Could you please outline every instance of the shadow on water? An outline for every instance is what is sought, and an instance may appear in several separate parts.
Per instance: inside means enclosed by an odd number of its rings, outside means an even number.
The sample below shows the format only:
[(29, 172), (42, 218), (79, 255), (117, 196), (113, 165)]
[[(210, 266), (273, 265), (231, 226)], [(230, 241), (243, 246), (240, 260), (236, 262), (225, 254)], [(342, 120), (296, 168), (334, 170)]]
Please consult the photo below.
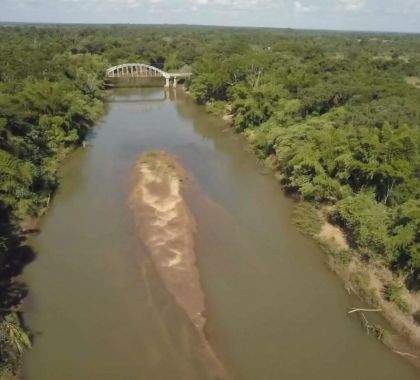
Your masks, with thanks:
[(0, 243), (0, 309), (5, 310), (15, 307), (21, 303), (28, 293), (28, 287), (22, 282), (15, 279), (22, 274), (24, 267), (35, 259), (36, 255), (32, 248), (25, 244), (26, 239), (24, 235), (20, 234), (18, 228), (9, 221), (10, 216), (8, 210), (2, 210), (2, 216), (0, 222), (0, 236), (2, 237)]

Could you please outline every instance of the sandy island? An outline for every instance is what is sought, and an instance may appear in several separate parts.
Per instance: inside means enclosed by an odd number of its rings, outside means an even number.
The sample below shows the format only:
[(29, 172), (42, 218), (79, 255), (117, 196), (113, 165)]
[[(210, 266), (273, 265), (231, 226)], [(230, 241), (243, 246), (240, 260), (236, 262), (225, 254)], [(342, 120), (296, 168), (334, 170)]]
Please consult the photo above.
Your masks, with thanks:
[(207, 341), (203, 330), (205, 323), (203, 313), (205, 309), (205, 297), (201, 286), (199, 273), (196, 263), (196, 257), (194, 247), (194, 235), (196, 228), (195, 220), (184, 199), (181, 190), (187, 179), (186, 172), (173, 157), (164, 152), (148, 152), (141, 155), (134, 168), (132, 180), (132, 189), (129, 199), (129, 206), (132, 210), (140, 236), (150, 255), (154, 266), (177, 303), (185, 312), (189, 319), (195, 326), (202, 339), (213, 365), (217, 370), (219, 378), (227, 378), (226, 373), (223, 366), (217, 358)]

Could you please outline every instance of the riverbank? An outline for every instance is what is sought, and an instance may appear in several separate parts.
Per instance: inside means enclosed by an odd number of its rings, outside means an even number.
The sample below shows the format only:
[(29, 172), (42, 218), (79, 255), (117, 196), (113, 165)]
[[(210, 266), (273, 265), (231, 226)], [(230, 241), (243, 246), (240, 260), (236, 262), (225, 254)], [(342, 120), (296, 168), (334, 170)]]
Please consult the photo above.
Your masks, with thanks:
[[(380, 313), (390, 325), (385, 324), (370, 313), (358, 313), (363, 327), (391, 349), (395, 353), (404, 357), (420, 368), (420, 327), (414, 318), (420, 309), (420, 295), (407, 290), (402, 279), (397, 277), (393, 272), (379, 262), (370, 262), (354, 248), (346, 232), (334, 220), (334, 205), (323, 206), (304, 202), (299, 194), (288, 191), (288, 194), (297, 201), (293, 220), (301, 232), (315, 240), (327, 254), (329, 267), (341, 278), (348, 293), (357, 295), (364, 305), (376, 309), (375, 313)], [(219, 101), (212, 103), (207, 103), (205, 107), (207, 112), (219, 117), (232, 126), (235, 118), (231, 105)], [(263, 159), (259, 158), (263, 163), (281, 183), (285, 175), (277, 171), (274, 156), (268, 155)], [(253, 130), (239, 131), (246, 139), (253, 151), (258, 157)]]
[(29, 239), (39, 233), (39, 224), (41, 219), (48, 211), (53, 197), (58, 187), (58, 173), (62, 164), (71, 153), (77, 150), (79, 146), (60, 148), (53, 157), (49, 167), (50, 175), (56, 179), (56, 186), (49, 192), (45, 192), (33, 195), (34, 203), (31, 207), (30, 215), (24, 207), (17, 208), (15, 212), (9, 208), (5, 207), (0, 218), (0, 255), (3, 259), (0, 273), (1, 291), (1, 316), (2, 320), (0, 326), (1, 337), (0, 342), (2, 352), (0, 366), (0, 378), (15, 379), (22, 378), (23, 357), (25, 352), (31, 349), (34, 338), (34, 334), (30, 326), (25, 319), (25, 302), (30, 290), (26, 283), (22, 279), (22, 274), (26, 266), (36, 258), (37, 253), (29, 243)]
[[(372, 334), (380, 341), (386, 345), (394, 352), (410, 360), (416, 367), (420, 368), (420, 329), (410, 316), (420, 307), (420, 296), (409, 292), (395, 277), (389, 269), (379, 263), (368, 263), (357, 250), (352, 249), (347, 236), (343, 229), (329, 221), (328, 216), (332, 212), (331, 208), (316, 209), (313, 205), (300, 201), (296, 207), (294, 220), (301, 232), (315, 240), (327, 254), (327, 262), (332, 271), (341, 278), (348, 293), (357, 295), (363, 302), (359, 305), (355, 304), (355, 308), (372, 308), (373, 313), (380, 313), (388, 322), (389, 326), (385, 325), (368, 311), (363, 314), (363, 310), (357, 314), (368, 334)], [(398, 295), (391, 300), (386, 298), (388, 285), (396, 283)]]
[[(3, 244), (0, 250), (2, 257), (1, 289), (2, 293), (2, 316), (3, 320), (1, 327), (3, 337), (1, 341), (2, 351), (2, 361), (0, 365), (0, 377), (9, 375), (11, 379), (22, 377), (21, 373), (24, 353), (31, 348), (35, 335), (25, 318), (25, 303), (30, 290), (26, 283), (22, 281), (22, 275), (25, 266), (33, 261), (37, 254), (29, 244), (29, 239), (39, 233), (39, 224), (42, 217), (48, 213), (52, 200), (60, 185), (59, 171), (63, 164), (71, 154), (86, 144), (84, 139), (94, 125), (104, 114), (104, 94), (98, 90), (97, 96), (86, 97), (83, 111), (78, 111), (78, 120), (70, 121), (64, 132), (41, 116), (38, 128), (39, 138), (35, 139), (27, 136), (19, 137), (24, 141), (29, 152), (25, 162), (17, 153), (15, 158), (9, 153), (0, 152), (5, 154), (11, 169), (8, 173), (10, 187), (15, 189), (3, 204), (4, 190), (0, 202), (0, 210), (3, 214), (0, 220), (0, 238)], [(54, 122), (66, 124), (61, 116), (56, 118)], [(43, 142), (42, 133), (50, 134), (47, 139), (48, 143)], [(74, 96), (74, 101), (81, 101), (79, 97)], [(17, 171), (19, 175), (14, 174), (13, 170)], [(104, 83), (98, 82), (98, 87)], [(52, 100), (47, 97), (47, 102)], [(41, 131), (46, 126), (46, 131)]]

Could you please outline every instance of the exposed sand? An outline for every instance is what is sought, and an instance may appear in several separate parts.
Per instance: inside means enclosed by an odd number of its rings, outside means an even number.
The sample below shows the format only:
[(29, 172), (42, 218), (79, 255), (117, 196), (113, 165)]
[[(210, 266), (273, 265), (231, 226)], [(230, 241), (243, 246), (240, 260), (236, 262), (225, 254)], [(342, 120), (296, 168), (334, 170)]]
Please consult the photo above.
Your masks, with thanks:
[(182, 168), (170, 157), (164, 153), (157, 153), (151, 152), (141, 156), (135, 167), (133, 177), (133, 188), (129, 200), (129, 204), (134, 213), (141, 237), (151, 256), (157, 270), (164, 281), (167, 288), (174, 297), (177, 303), (185, 312), (198, 329), (202, 330), (205, 320), (202, 314), (205, 308), (204, 301), (204, 294), (201, 288), (199, 274), (197, 269), (194, 248), (194, 240), (195, 222), (181, 194), (181, 183), (186, 177)]
[(153, 263), (157, 271), (163, 280), (167, 289), (173, 296), (176, 302), (184, 311), (197, 330), (202, 339), (207, 352), (219, 378), (227, 378), (225, 370), (208, 343), (203, 330), (205, 323), (204, 313), (205, 309), (205, 299), (196, 262), (196, 257), (194, 247), (194, 235), (196, 228), (196, 223), (183, 197), (182, 190), (183, 186), (187, 180), (187, 176), (183, 168), (177, 163), (175, 159), (164, 152), (147, 152), (140, 157), (135, 166), (132, 179), (132, 189), (129, 199), (129, 205), (133, 212), (136, 224), (139, 230), (140, 237), (148, 250)]
[(345, 235), (341, 229), (327, 222), (325, 222), (323, 226), (319, 235), (321, 238), (334, 241), (339, 248), (344, 249), (349, 249), (349, 247), (347, 243)]
[[(348, 266), (343, 268), (338, 267), (332, 262), (330, 263), (335, 271), (343, 278), (346, 283), (346, 289), (354, 292), (363, 298), (357, 288), (353, 284), (351, 279), (354, 274), (363, 275), (366, 280), (365, 291), (375, 297), (377, 305), (372, 305), (382, 310), (382, 314), (401, 336), (394, 336), (392, 340), (387, 342), (394, 352), (403, 351), (411, 352), (416, 358), (406, 357), (418, 367), (420, 367), (420, 327), (415, 323), (410, 314), (420, 309), (420, 295), (410, 292), (402, 285), (401, 297), (406, 301), (409, 308), (409, 314), (403, 312), (393, 303), (386, 300), (383, 295), (383, 291), (386, 285), (396, 279), (390, 270), (382, 265), (373, 263), (365, 263), (360, 260), (359, 255), (353, 255)], [(319, 238), (332, 242), (338, 249), (350, 250), (345, 234), (340, 228), (325, 221), (319, 234)]]
[(232, 125), (234, 120), (234, 114), (233, 116), (232, 106), (230, 105), (226, 105), (225, 111), (222, 117), (222, 119)]

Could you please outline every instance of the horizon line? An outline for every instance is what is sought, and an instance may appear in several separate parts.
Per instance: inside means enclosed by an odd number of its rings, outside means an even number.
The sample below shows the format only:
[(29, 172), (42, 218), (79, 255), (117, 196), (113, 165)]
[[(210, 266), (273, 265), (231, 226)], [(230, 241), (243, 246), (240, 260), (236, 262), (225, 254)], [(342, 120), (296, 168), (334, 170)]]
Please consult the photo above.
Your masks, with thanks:
[(140, 26), (152, 26), (156, 27), (160, 26), (189, 27), (223, 28), (238, 29), (267, 29), (289, 31), (314, 32), (330, 32), (353, 33), (391, 34), (412, 35), (420, 35), (420, 32), (415, 32), (391, 30), (372, 30), (350, 29), (332, 29), (310, 28), (309, 29), (303, 28), (272, 26), (227, 25), (209, 24), (198, 24), (176, 23), (142, 23), (120, 22), (61, 22), (39, 21), (6, 21), (0, 20), (0, 26), (7, 24), (13, 24), (17, 25), (21, 24), (30, 25), (75, 26)]

